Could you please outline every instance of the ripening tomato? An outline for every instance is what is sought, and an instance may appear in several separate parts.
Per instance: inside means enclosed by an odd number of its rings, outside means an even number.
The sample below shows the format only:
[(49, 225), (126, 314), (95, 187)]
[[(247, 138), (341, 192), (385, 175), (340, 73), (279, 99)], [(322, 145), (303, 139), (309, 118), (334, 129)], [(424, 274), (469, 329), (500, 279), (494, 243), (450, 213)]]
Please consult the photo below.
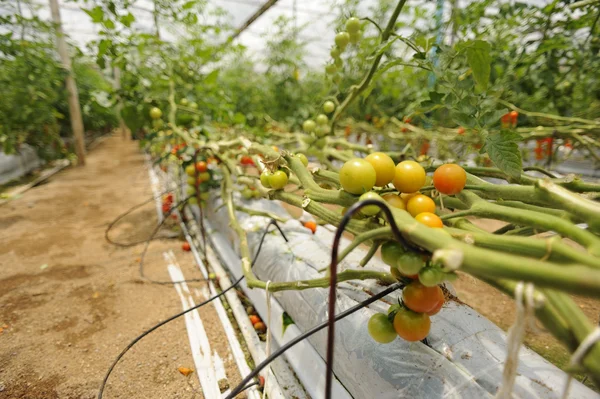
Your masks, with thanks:
[(414, 217), (421, 213), (425, 212), (429, 212), (431, 213), (435, 212), (436, 205), (434, 201), (429, 197), (422, 194), (418, 194), (411, 197), (406, 205), (406, 210)]
[(376, 171), (370, 163), (362, 159), (357, 158), (347, 161), (340, 170), (339, 177), (342, 188), (346, 191), (353, 194), (362, 194), (371, 190), (375, 184), (376, 180)]
[(442, 308), (445, 302), (445, 299), (442, 297), (434, 308), (428, 312), (427, 311), (427, 315), (432, 316), (437, 314)]
[(242, 155), (244, 156), (241, 156), (240, 161), (241, 165), (248, 166), (254, 165), (254, 162), (251, 156), (246, 155)]
[(387, 194), (381, 197), (391, 206), (399, 209), (406, 210), (406, 205), (404, 201), (399, 195), (393, 194)]
[(402, 296), (404, 304), (410, 309), (416, 312), (421, 312), (423, 313), (431, 311), (438, 303), (440, 299), (444, 297), (443, 292), (439, 286), (427, 287), (422, 284), (418, 281), (414, 281), (403, 289)]
[(304, 223), (304, 227), (308, 228), (307, 229), (311, 230), (313, 234), (315, 234), (317, 229), (317, 223), (314, 221), (308, 221)]
[(266, 325), (261, 321), (260, 321), (253, 325), (253, 326), (256, 332), (259, 333), (265, 333), (267, 329)]
[(433, 183), (436, 189), (441, 193), (448, 195), (453, 195), (462, 191), (466, 184), (467, 178), (465, 170), (460, 166), (456, 164), (444, 164), (436, 169), (433, 175)]
[(253, 326), (258, 323), (262, 321), (261, 320), (257, 315), (249, 315), (249, 319), (251, 322)]
[(208, 168), (208, 167), (207, 163), (204, 161), (199, 161), (198, 163), (197, 161), (195, 168), (196, 166), (196, 171), (201, 172), (199, 173), (206, 172)]
[(429, 212), (424, 212), (415, 216), (415, 220), (429, 227), (434, 228), (443, 228), (443, 222), (438, 216), (433, 213)]
[(391, 157), (384, 153), (380, 152), (375, 152), (368, 155), (365, 160), (371, 164), (375, 170), (376, 174), (376, 179), (375, 186), (379, 187), (383, 187), (390, 183), (395, 176), (395, 164)]
[(414, 280), (418, 279), (418, 274), (416, 275), (406, 275), (401, 272), (397, 268), (393, 267), (390, 267), (390, 274), (395, 278), (398, 280), (406, 279), (406, 278)]
[(421, 341), (429, 334), (431, 323), (429, 316), (424, 313), (418, 313), (402, 307), (395, 315), (393, 325), (396, 332), (400, 337), (407, 341), (412, 342)]
[(382, 313), (376, 313), (369, 319), (368, 324), (368, 331), (370, 335), (376, 342), (381, 343), (389, 343), (395, 340), (397, 335), (396, 331), (393, 324), (389, 321), (388, 316)]
[[(367, 216), (373, 216), (379, 213), (381, 209), (378, 205), (368, 205), (361, 208), (360, 212)], [(376, 200), (382, 202), (384, 201), (376, 192), (371, 191), (361, 195), (359, 198), (359, 201), (370, 200)]]
[(404, 161), (395, 166), (395, 175), (392, 182), (397, 190), (402, 193), (413, 193), (419, 191), (426, 181), (426, 174), (424, 168), (418, 163), (414, 161)]

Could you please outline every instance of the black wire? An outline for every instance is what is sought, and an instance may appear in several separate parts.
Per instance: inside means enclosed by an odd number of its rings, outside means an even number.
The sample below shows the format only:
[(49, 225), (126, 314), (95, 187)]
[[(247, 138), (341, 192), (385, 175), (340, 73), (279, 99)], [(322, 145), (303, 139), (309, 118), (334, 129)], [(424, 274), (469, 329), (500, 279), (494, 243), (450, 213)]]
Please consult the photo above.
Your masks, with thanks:
[(330, 287), (328, 305), (328, 330), (326, 360), (326, 378), (325, 399), (331, 399), (333, 368), (334, 347), (335, 339), (335, 310), (337, 279), (337, 271), (339, 242), (343, 233), (353, 214), (359, 211), (362, 207), (373, 205), (378, 206), (385, 215), (389, 225), (395, 238), (407, 248), (414, 247), (405, 240), (394, 221), (393, 214), (386, 204), (378, 200), (369, 199), (369, 200), (360, 201), (352, 205), (347, 211), (342, 219), (336, 232), (332, 246), (331, 261), (329, 266), (330, 282)]
[[(103, 394), (105, 387), (110, 375), (117, 364), (127, 351), (143, 338), (155, 330), (171, 321), (176, 319), (183, 315), (201, 307), (220, 297), (230, 290), (238, 285), (244, 278), (243, 274), (240, 278), (235, 281), (232, 285), (216, 295), (187, 310), (181, 312), (157, 324), (144, 332), (129, 343), (126, 347), (117, 357), (112, 363), (103, 380), (98, 395), (98, 399), (102, 399)], [(258, 246), (254, 259), (252, 260), (251, 267), (254, 265), (260, 253), (264, 241), (271, 225), (275, 225), (287, 243), (287, 238), (275, 220), (273, 218), (266, 227)], [(246, 380), (244, 384), (249, 383)], [(248, 386), (243, 389), (249, 388)]]
[[(278, 350), (274, 352), (258, 365), (255, 368), (249, 375), (245, 377), (242, 381), (225, 399), (232, 399), (244, 389), (243, 387), (263, 369), (274, 360), (296, 344), (328, 326), (329, 322), (325, 321), (321, 323), (283, 345)], [(335, 321), (340, 320), (350, 315), (387, 295), (392, 292), (402, 287), (402, 283), (398, 282), (390, 286), (383, 291), (352, 307), (340, 313), (335, 317)]]

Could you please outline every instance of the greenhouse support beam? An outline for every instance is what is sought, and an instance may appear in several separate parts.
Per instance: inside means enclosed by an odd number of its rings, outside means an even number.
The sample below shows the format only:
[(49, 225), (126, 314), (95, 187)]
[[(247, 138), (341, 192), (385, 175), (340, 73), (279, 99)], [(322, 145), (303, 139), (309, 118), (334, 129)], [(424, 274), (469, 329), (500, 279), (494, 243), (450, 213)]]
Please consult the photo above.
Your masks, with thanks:
[(62, 25), (58, 0), (49, 0), (52, 18), (55, 28), (57, 47), (63, 66), (67, 73), (65, 83), (68, 95), (69, 112), (71, 125), (75, 141), (75, 151), (78, 158), (78, 165), (85, 165), (85, 156), (84, 129), (79, 100), (78, 91), (71, 65), (71, 60), (68, 53), (68, 49)]

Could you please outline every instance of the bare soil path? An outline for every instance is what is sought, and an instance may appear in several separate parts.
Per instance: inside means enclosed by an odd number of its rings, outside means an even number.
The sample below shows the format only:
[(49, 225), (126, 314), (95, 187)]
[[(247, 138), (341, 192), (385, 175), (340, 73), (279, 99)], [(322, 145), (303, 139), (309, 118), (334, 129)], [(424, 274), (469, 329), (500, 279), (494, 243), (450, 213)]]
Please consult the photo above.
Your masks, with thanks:
[[(54, 176), (44, 184), (28, 191), (20, 198), (0, 207), (0, 375), (0, 398), (16, 399), (95, 398), (102, 378), (112, 361), (129, 342), (144, 330), (181, 310), (181, 303), (173, 286), (152, 284), (139, 280), (138, 261), (143, 245), (126, 248), (116, 247), (105, 242), (104, 232), (110, 222), (127, 209), (152, 197), (147, 170), (137, 142), (124, 142), (118, 137), (109, 137), (89, 154), (86, 166), (69, 168)], [(196, 372), (186, 377), (178, 372), (179, 367), (194, 368), (184, 321), (180, 319), (168, 324), (145, 338), (127, 354), (114, 371), (105, 393), (105, 398), (197, 398), (202, 396)], [(179, 239), (154, 240), (146, 257), (145, 274), (158, 280), (169, 280), (163, 252), (170, 249), (174, 252), (186, 278), (202, 278), (189, 252), (183, 252)], [(156, 222), (155, 204), (150, 202), (120, 224), (110, 236), (121, 241), (141, 240), (148, 236)], [(240, 379), (213, 307), (204, 307), (200, 313), (213, 348), (223, 360), (231, 385), (238, 383)], [(205, 283), (188, 284), (192, 292)]]

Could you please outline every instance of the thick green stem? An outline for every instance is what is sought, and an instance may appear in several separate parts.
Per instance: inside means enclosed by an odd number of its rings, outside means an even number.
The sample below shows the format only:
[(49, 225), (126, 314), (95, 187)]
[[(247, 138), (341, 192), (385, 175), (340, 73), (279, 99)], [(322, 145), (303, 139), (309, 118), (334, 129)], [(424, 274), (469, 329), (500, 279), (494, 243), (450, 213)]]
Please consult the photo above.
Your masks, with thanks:
[(591, 232), (584, 230), (565, 220), (555, 216), (538, 212), (523, 209), (509, 208), (483, 200), (474, 193), (465, 190), (456, 196), (471, 207), (469, 210), (455, 213), (449, 215), (474, 215), (485, 218), (491, 218), (501, 220), (523, 226), (530, 226), (546, 230), (551, 230), (570, 238), (584, 246), (592, 254), (597, 256), (600, 255), (600, 239)]

